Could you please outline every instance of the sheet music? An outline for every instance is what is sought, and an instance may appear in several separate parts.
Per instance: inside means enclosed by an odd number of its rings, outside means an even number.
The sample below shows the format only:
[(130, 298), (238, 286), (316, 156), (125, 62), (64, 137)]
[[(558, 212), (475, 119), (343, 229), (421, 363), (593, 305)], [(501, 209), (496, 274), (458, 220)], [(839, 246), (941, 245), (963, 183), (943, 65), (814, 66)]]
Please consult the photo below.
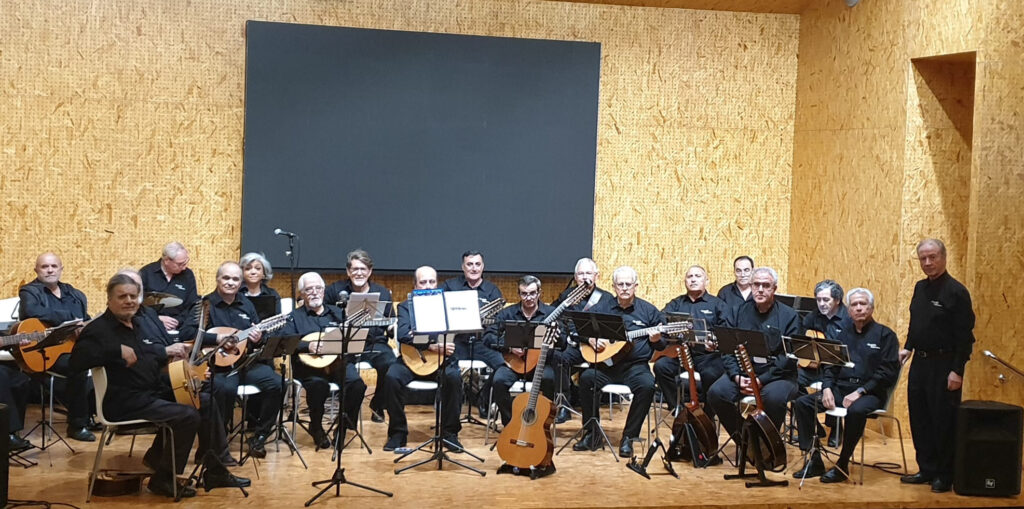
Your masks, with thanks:
[(443, 293), (445, 307), (447, 312), (448, 328), (449, 331), (477, 331), (483, 329), (480, 317), (480, 307), (477, 290), (466, 290), (462, 291), (447, 292)]
[(382, 304), (379, 300), (380, 294), (376, 292), (371, 293), (354, 293), (350, 295), (346, 309), (348, 317), (363, 309), (369, 310), (372, 314), (369, 319), (383, 318), (383, 305), (386, 305), (386, 302)]
[[(441, 291), (430, 293), (417, 295), (417, 294), (412, 295), (413, 303), (413, 317), (416, 331), (422, 333), (443, 332), (448, 330), (446, 318), (445, 303), (445, 296)], [(473, 291), (474, 297), (477, 292)]]

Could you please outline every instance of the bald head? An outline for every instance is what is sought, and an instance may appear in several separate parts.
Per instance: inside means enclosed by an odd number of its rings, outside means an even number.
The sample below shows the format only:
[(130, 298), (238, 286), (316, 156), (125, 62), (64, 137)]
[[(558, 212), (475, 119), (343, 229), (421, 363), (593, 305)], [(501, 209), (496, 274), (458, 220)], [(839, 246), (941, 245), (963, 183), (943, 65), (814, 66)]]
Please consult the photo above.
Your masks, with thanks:
[(50, 252), (46, 252), (37, 257), (34, 269), (40, 282), (51, 289), (56, 287), (62, 275), (63, 266), (60, 258), (54, 253)]
[(414, 281), (414, 289), (435, 289), (437, 286), (437, 274), (435, 269), (429, 266), (422, 266), (415, 270)]

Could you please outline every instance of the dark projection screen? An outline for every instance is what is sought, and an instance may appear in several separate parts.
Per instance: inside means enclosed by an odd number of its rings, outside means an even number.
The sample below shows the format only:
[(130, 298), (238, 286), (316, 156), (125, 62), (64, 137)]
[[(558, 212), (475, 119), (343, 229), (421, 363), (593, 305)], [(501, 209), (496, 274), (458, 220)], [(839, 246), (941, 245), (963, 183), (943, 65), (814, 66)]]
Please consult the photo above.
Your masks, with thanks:
[(343, 269), (345, 253), (359, 247), (370, 251), (378, 270), (410, 270), (427, 263), (441, 270), (458, 270), (464, 250), (482, 250), (489, 272), (570, 272), (576, 259), (592, 252), (600, 50), (598, 43), (519, 39), (316, 26), (249, 21), (247, 27), (244, 169), (241, 250), (265, 252), (273, 265), (286, 269), (285, 240), (272, 234), (276, 227), (301, 235), (300, 268)]

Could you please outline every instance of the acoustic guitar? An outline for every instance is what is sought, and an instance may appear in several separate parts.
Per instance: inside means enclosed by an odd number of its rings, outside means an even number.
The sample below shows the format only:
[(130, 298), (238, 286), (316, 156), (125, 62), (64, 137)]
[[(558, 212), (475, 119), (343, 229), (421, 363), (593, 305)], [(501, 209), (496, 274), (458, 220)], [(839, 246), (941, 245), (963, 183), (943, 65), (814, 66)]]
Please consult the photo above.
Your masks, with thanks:
[[(688, 373), (690, 399), (682, 408), (673, 423), (671, 441), (667, 454), (669, 459), (674, 461), (692, 458), (695, 452), (698, 458), (707, 458), (718, 450), (718, 435), (713, 422), (700, 406), (695, 373), (692, 357), (688, 345), (680, 342), (679, 347), (680, 355), (679, 359), (681, 367)], [(693, 430), (697, 443), (692, 445), (686, 432), (687, 423)], [(696, 451), (691, 448), (697, 447)]]
[[(433, 352), (428, 349), (421, 350), (412, 344), (400, 343), (400, 353), (404, 363), (413, 373), (420, 377), (426, 377), (436, 372), (446, 358), (441, 350)], [(507, 300), (500, 298), (489, 302), (479, 308), (482, 325), (487, 326), (494, 323), (493, 317), (505, 306)]]
[[(503, 353), (503, 357), (507, 366), (520, 376), (524, 376), (534, 371), (537, 365), (541, 354), (539, 349), (528, 349), (524, 357), (518, 356), (510, 352)], [(580, 302), (592, 289), (592, 284), (577, 285), (566, 297), (541, 323), (543, 325), (549, 325), (554, 323), (566, 309)]]
[[(785, 468), (787, 463), (786, 450), (778, 428), (765, 412), (762, 400), (760, 384), (748, 353), (744, 345), (738, 345), (736, 349), (736, 355), (741, 367), (751, 381), (751, 385), (756, 403), (756, 409), (746, 417), (752, 431), (756, 436), (759, 447), (762, 464), (758, 468), (777, 472)], [(753, 447), (748, 444), (746, 451), (747, 458), (752, 462), (757, 462)]]
[(225, 326), (213, 327), (205, 332), (217, 334), (226, 334), (235, 338), (237, 347), (231, 351), (220, 348), (207, 347), (203, 349), (203, 353), (215, 352), (216, 356), (215, 364), (219, 367), (231, 367), (240, 359), (245, 352), (249, 343), (248, 338), (257, 330), (266, 333), (272, 332), (281, 328), (287, 323), (289, 313), (283, 313), (269, 317), (261, 322), (243, 330)]
[(592, 365), (610, 361), (613, 365), (627, 356), (631, 352), (634, 340), (643, 337), (656, 333), (669, 334), (679, 333), (692, 328), (692, 323), (680, 321), (668, 323), (626, 332), (627, 340), (613, 342), (605, 346), (603, 350), (597, 351), (589, 345), (589, 342), (581, 342), (580, 347), (584, 361)]
[(198, 315), (198, 323), (197, 332), (192, 344), (192, 350), (188, 358), (175, 361), (168, 364), (168, 372), (174, 397), (177, 403), (195, 408), (200, 408), (200, 391), (202, 382), (208, 370), (208, 365), (204, 362), (199, 361), (199, 347), (202, 343), (202, 337), (206, 322), (210, 301), (203, 299), (200, 305), (196, 306)]
[(531, 391), (517, 396), (512, 404), (512, 419), (500, 434), (497, 443), (497, 451), (499, 456), (505, 463), (522, 469), (549, 467), (552, 463), (554, 446), (551, 428), (554, 419), (551, 400), (540, 393), (544, 367), (549, 349), (557, 339), (557, 327), (550, 327), (545, 336), (533, 378)]
[[(39, 319), (29, 318), (14, 325), (11, 330), (11, 335), (2, 337), (2, 348), (12, 347), (12, 354), (19, 365), (24, 371), (31, 373), (42, 373), (51, 369), (61, 355), (71, 353), (78, 335), (77, 331), (73, 333), (68, 341), (36, 351), (27, 351), (55, 331), (67, 327), (79, 327), (84, 322), (74, 321), (51, 328), (47, 328)], [(29, 344), (21, 345), (22, 340), (31, 340)]]

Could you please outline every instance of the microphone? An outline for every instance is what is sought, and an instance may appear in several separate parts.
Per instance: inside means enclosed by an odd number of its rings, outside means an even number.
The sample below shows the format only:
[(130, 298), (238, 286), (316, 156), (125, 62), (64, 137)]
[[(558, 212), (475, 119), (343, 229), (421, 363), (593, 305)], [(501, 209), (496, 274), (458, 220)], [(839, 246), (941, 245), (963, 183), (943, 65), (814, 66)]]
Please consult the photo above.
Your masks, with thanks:
[(281, 235), (289, 237), (297, 237), (299, 236), (295, 233), (283, 230), (279, 228), (276, 228), (273, 233), (276, 235)]
[(343, 308), (345, 307), (350, 296), (348, 291), (343, 291), (339, 292), (338, 299), (336, 305)]

